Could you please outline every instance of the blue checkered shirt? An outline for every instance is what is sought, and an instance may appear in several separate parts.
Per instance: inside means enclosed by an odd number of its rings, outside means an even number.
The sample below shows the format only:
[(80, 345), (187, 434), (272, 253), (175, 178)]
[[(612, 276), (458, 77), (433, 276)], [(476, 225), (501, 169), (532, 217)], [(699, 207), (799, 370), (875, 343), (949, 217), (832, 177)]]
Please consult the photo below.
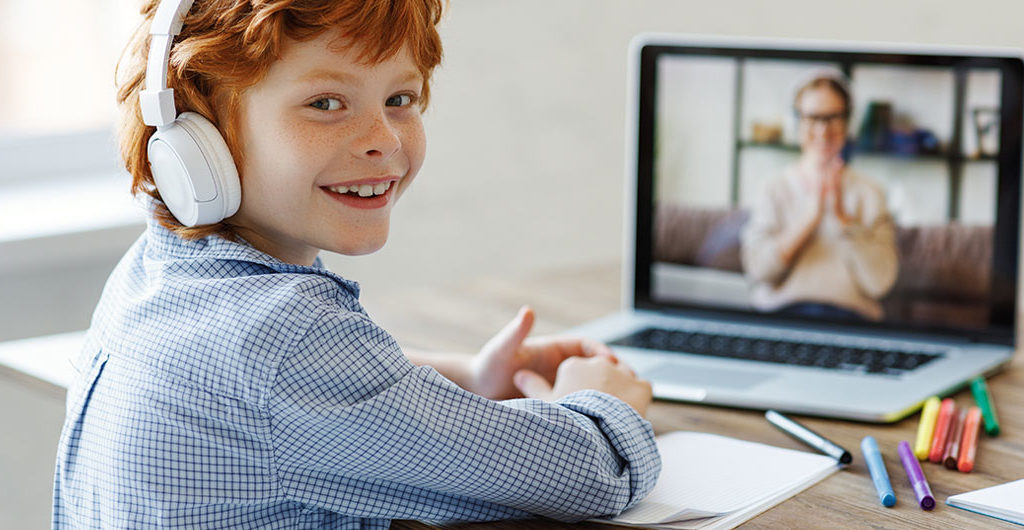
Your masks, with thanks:
[(93, 318), (83, 350), (71, 360), (77, 374), (67, 396), (67, 414), (59, 444), (55, 477), (53, 527), (58, 528), (386, 528), (390, 520), (473, 521), (544, 516), (567, 521), (618, 513), (642, 498), (654, 485), (661, 465), (650, 425), (620, 400), (596, 391), (580, 391), (553, 403), (530, 399), (492, 401), (463, 390), (431, 368), (413, 366), (390, 335), (372, 321), (358, 302), (359, 286), (325, 269), (319, 259), (310, 267), (286, 264), (245, 244), (214, 237), (188, 242), (152, 222), (112, 273)]

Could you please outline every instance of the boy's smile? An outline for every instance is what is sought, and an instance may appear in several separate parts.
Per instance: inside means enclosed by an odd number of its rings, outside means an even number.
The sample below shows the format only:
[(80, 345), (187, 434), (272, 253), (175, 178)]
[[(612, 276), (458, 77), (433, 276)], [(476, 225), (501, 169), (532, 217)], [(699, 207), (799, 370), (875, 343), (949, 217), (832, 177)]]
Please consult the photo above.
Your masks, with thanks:
[(424, 82), (407, 50), (373, 66), (360, 61), (360, 50), (331, 30), (308, 42), (288, 41), (264, 78), (241, 94), (240, 132), (242, 149), (239, 166), (243, 199), (238, 214), (229, 219), (238, 234), (257, 248), (285, 262), (310, 265), (321, 248), (352, 256), (377, 251), (387, 240), (391, 208), (417, 174), (425, 155), (425, 141), (418, 102)]
[(373, 179), (323, 186), (322, 189), (335, 199), (354, 208), (373, 209), (385, 206), (389, 203), (395, 183), (399, 181), (400, 177), (394, 176), (381, 179)]

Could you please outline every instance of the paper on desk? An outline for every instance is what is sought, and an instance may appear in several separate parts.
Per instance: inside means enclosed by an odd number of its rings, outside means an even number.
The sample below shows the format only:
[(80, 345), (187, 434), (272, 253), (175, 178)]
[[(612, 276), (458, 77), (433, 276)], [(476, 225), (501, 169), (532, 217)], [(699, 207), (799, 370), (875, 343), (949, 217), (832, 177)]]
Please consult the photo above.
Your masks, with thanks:
[(1024, 479), (1022, 479), (986, 488), (972, 491), (948, 497), (946, 501), (949, 505), (1018, 524), (1024, 525)]
[(838, 469), (836, 460), (820, 454), (797, 451), (705, 433), (691, 432), (674, 432), (659, 436), (657, 440), (663, 466), (657, 485), (648, 497), (616, 518), (602, 521), (610, 523), (675, 528), (700, 528), (737, 525), (822, 479)]

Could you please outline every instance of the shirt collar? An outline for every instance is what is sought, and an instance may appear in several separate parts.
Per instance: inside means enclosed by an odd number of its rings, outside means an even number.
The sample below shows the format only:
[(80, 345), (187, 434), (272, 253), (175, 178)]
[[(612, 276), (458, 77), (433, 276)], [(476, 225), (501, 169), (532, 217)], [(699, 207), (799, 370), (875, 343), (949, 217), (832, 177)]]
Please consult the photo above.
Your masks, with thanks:
[(189, 240), (181, 237), (161, 225), (153, 214), (153, 201), (150, 200), (149, 216), (147, 214), (147, 244), (151, 250), (163, 256), (187, 259), (200, 259), (238, 261), (260, 264), (280, 273), (298, 273), (317, 274), (331, 278), (358, 299), (360, 292), (359, 283), (344, 278), (332, 272), (325, 267), (319, 255), (315, 259), (312, 265), (306, 266), (287, 263), (257, 249), (239, 236), (234, 242), (217, 235), (212, 235), (196, 240)]

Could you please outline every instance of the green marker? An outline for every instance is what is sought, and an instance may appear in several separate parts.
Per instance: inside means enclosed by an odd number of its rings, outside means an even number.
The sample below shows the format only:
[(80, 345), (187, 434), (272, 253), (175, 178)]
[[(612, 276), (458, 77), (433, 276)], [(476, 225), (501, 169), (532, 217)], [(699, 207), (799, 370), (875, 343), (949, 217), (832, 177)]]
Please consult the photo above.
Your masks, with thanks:
[(997, 436), (1000, 430), (992, 398), (983, 376), (979, 376), (971, 381), (970, 385), (973, 396), (982, 413), (985, 432), (990, 436)]

